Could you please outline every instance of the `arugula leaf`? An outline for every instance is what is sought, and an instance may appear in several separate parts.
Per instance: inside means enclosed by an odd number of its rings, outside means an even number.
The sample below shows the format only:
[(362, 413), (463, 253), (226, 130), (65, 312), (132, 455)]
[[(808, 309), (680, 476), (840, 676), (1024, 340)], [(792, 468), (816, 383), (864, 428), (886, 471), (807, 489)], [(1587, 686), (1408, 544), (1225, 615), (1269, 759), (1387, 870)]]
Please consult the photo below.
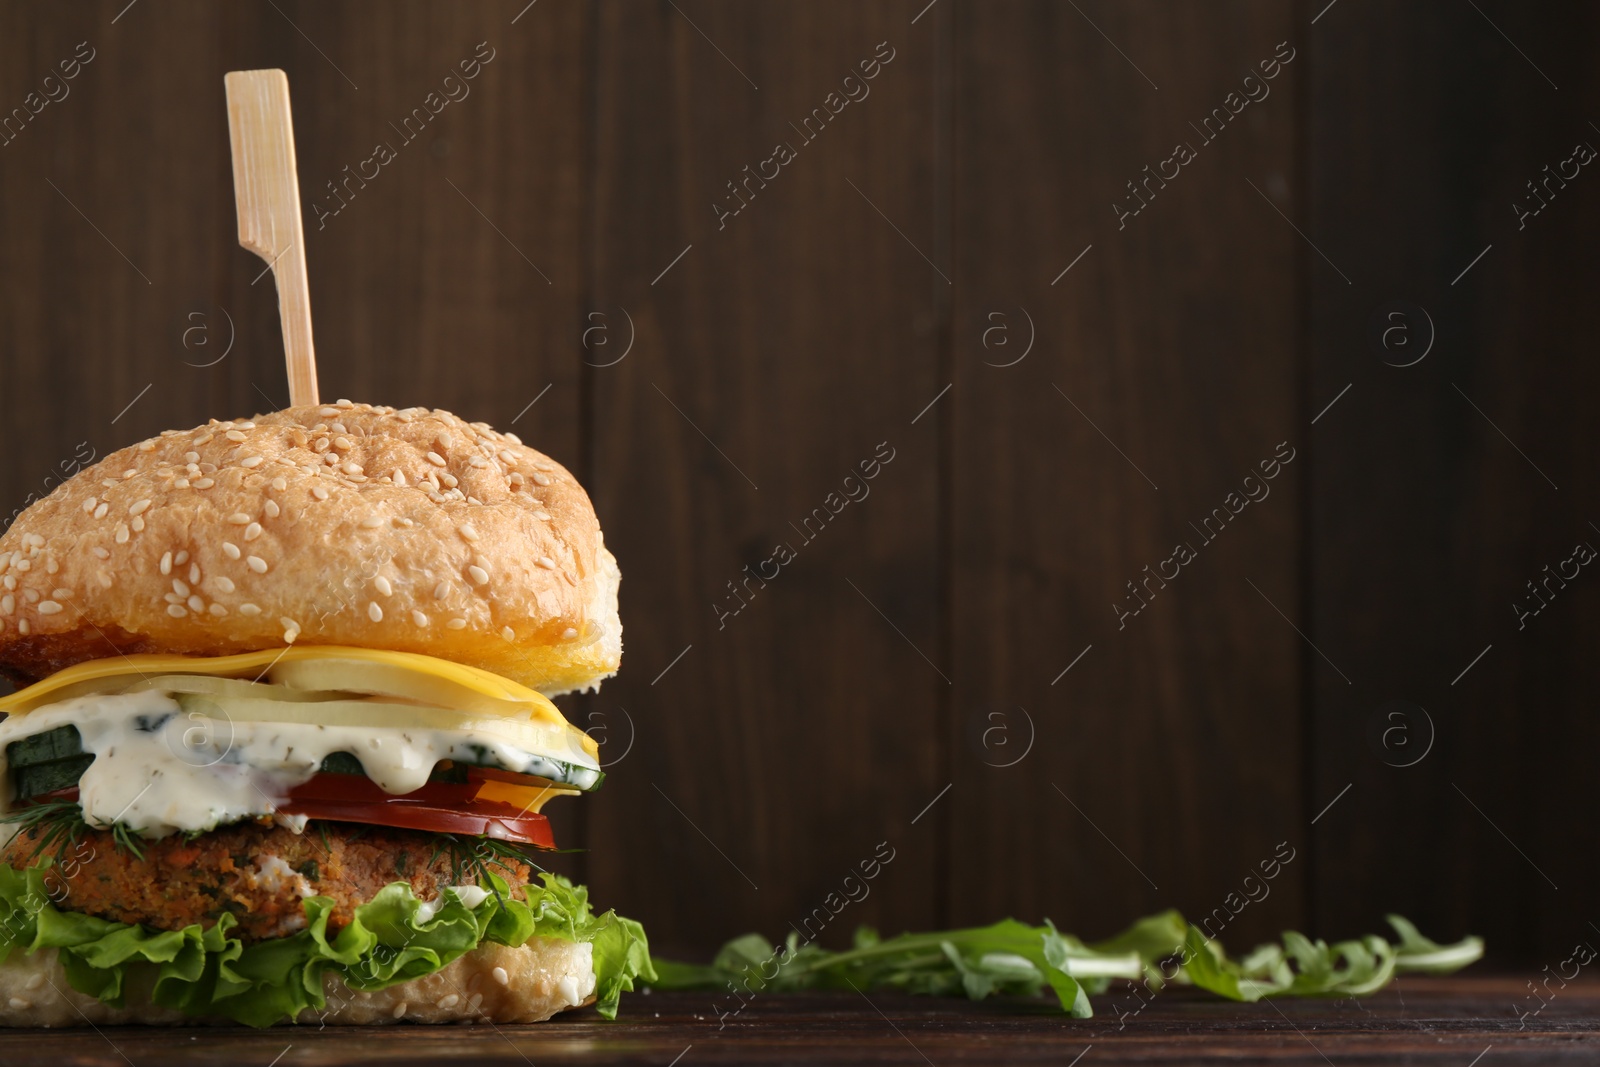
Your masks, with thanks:
[(726, 988), (754, 993), (826, 988), (883, 988), (980, 1000), (993, 995), (1036, 996), (1050, 990), (1063, 1011), (1081, 1019), (1093, 1015), (1088, 996), (1105, 990), (1113, 978), (1142, 979), (1153, 989), (1166, 982), (1190, 984), (1235, 1001), (1252, 1002), (1271, 995), (1354, 997), (1378, 991), (1400, 972), (1448, 973), (1477, 960), (1483, 953), (1483, 940), (1472, 936), (1452, 945), (1438, 945), (1398, 915), (1388, 917), (1399, 937), (1398, 946), (1376, 935), (1328, 944), (1288, 930), (1280, 943), (1264, 943), (1237, 960), (1174, 909), (1141, 919), (1117, 936), (1089, 945), (1049, 923), (1034, 928), (1010, 919), (985, 927), (901, 936), (883, 941), (871, 927), (858, 928), (852, 949), (833, 953), (813, 943), (801, 944), (797, 932), (776, 948), (756, 933), (727, 942), (708, 966), (657, 959), (655, 989)]

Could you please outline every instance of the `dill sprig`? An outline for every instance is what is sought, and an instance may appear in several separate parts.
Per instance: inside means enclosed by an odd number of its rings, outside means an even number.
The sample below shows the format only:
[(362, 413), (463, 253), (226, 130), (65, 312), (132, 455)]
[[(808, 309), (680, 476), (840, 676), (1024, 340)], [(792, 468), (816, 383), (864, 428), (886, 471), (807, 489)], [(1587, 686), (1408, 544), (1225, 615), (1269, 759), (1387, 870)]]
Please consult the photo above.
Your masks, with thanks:
[(94, 827), (84, 820), (81, 805), (76, 800), (56, 799), (27, 805), (0, 815), (0, 823), (17, 827), (18, 836), (26, 836), (36, 843), (27, 860), (30, 864), (46, 852), (59, 863), (69, 851), (74, 849), (86, 833), (109, 830), (115, 846), (142, 861), (141, 837), (138, 831), (123, 823), (115, 823), (108, 827)]

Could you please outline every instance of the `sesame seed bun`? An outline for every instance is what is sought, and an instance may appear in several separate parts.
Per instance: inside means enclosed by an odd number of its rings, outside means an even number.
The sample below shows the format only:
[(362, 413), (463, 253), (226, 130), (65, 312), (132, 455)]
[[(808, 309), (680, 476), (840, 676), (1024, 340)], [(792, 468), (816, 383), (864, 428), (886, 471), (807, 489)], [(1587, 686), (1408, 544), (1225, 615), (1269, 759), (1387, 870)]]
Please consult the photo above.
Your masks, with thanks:
[(209, 656), (280, 647), (287, 642), (348, 645), (426, 654), (493, 671), (550, 695), (596, 686), (617, 669), (622, 649), (617, 593), (620, 575), (585, 491), (565, 468), (515, 438), (443, 411), (385, 408), (341, 401), (160, 434), (87, 468), (25, 511), (0, 538), (0, 672), (23, 684), (80, 661), (128, 653), (159, 652)]
[[(556, 1013), (593, 1003), (596, 985), (591, 945), (537, 936), (517, 948), (486, 942), (430, 975), (371, 992), (350, 990), (335, 972), (324, 973), (325, 1010), (305, 1010), (296, 1021), (304, 1025), (374, 1025), (398, 1022), (519, 1024), (545, 1021)], [(209, 1022), (232, 1025), (227, 1019), (199, 1020), (149, 1002), (149, 974), (132, 976), (126, 1006), (119, 1009), (72, 989), (55, 948), (31, 953), (15, 952), (0, 968), (0, 1027), (74, 1027), (84, 1025), (167, 1025)]]

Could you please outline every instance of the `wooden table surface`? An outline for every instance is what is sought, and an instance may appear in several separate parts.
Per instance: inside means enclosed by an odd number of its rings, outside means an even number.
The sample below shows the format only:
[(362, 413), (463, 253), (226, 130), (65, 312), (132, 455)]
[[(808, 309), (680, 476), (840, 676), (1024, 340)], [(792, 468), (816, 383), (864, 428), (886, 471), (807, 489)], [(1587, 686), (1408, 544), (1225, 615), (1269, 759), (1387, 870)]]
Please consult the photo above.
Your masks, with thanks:
[(1138, 1014), (1117, 1018), (1136, 1004), (1129, 993), (1096, 998), (1096, 1019), (1078, 1021), (1045, 1011), (1036, 1003), (982, 1003), (877, 994), (788, 995), (758, 998), (720, 1029), (711, 995), (696, 992), (627, 997), (620, 1021), (610, 1024), (588, 1011), (532, 1027), (281, 1028), (263, 1032), (232, 1028), (122, 1028), (0, 1032), (0, 1064), (153, 1066), (162, 1064), (221, 1063), (249, 1067), (468, 1061), (476, 1065), (631, 1064), (690, 1067), (702, 1064), (1080, 1064), (1084, 1067), (1110, 1063), (1447, 1064), (1453, 1067), (1497, 1067), (1504, 1064), (1586, 1064), (1600, 1061), (1600, 983), (1570, 984), (1535, 1015), (1519, 1021), (1517, 1012), (1531, 1006), (1525, 978), (1406, 979), (1382, 994), (1358, 1001), (1288, 1001), (1239, 1006), (1185, 990), (1160, 994)]

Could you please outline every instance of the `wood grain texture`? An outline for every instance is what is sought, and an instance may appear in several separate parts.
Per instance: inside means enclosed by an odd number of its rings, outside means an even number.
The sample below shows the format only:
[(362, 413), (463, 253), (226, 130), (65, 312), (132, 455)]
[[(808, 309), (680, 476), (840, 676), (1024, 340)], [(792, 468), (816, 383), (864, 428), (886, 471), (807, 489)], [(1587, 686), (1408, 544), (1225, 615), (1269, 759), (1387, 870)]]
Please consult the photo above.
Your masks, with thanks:
[[(594, 290), (596, 307), (629, 309), (638, 339), (626, 361), (590, 369), (595, 399), (592, 491), (622, 569), (629, 667), (598, 700), (615, 720), (627, 709), (638, 743), (594, 802), (591, 868), (618, 907), (641, 918), (661, 945), (705, 944), (707, 931), (800, 929), (838, 944), (859, 921), (906, 927), (935, 922), (939, 839), (910, 821), (938, 790), (942, 702), (939, 650), (936, 433), (910, 421), (936, 391), (935, 274), (878, 210), (923, 244), (935, 234), (935, 48), (908, 33), (906, 12), (841, 2), (761, 8), (690, 3), (597, 5)], [(889, 56), (859, 102), (803, 124), (881, 44)], [(720, 219), (713, 204), (740, 205), (727, 186), (771, 157), (781, 141), (796, 154), (764, 187), (752, 180), (738, 215)], [(889, 866), (863, 890), (859, 869), (886, 843)], [(841, 906), (849, 877), (859, 902)], [(771, 562), (780, 544), (794, 557)]]
[[(1600, 376), (1586, 352), (1595, 324), (1589, 242), (1600, 220), (1600, 197), (1580, 177), (1550, 186), (1548, 207), (1520, 223), (1513, 202), (1540, 205), (1528, 188), (1583, 142), (1600, 147), (1586, 104), (1596, 89), (1591, 55), (1600, 37), (1600, 18), (1586, 5), (1555, 5), (1533, 12), (1505, 4), (1400, 10), (1376, 3), (1342, 3), (1317, 24), (1320, 57), (1311, 99), (1311, 236), (1353, 279), (1351, 286), (1312, 260), (1313, 408), (1352, 388), (1315, 427), (1313, 636), (1355, 683), (1316, 669), (1316, 792), (1322, 803), (1352, 788), (1316, 827), (1317, 927), (1358, 929), (1392, 907), (1445, 936), (1470, 929), (1503, 952), (1550, 964), (1595, 933), (1589, 904), (1600, 861), (1585, 842), (1596, 811), (1588, 765), (1600, 739), (1591, 705), (1600, 675), (1592, 650), (1600, 634), (1600, 594), (1584, 571), (1540, 594), (1550, 605), (1520, 622), (1513, 605), (1540, 606), (1526, 583), (1543, 581), (1582, 541), (1600, 547), (1592, 498), (1598, 439), (1591, 411)], [(1396, 299), (1423, 309), (1437, 334), (1426, 360), (1401, 369), (1405, 350), (1374, 345), (1373, 330), (1400, 324), (1416, 346), (1426, 343), (1427, 319), (1372, 322)]]
[[(1302, 921), (1306, 845), (1300, 788), (1300, 638), (1272, 606), (1299, 620), (1297, 465), (1264, 482), (1257, 467), (1284, 443), (1304, 445), (1296, 419), (1298, 238), (1253, 184), (1281, 201), (1293, 181), (1298, 60), (1291, 62), (1208, 144), (1193, 127), (1296, 31), (1286, 6), (1202, 4), (956, 7), (954, 387), (947, 402), (954, 440), (952, 641), (956, 649), (955, 786), (946, 813), (976, 875), (956, 881), (954, 922), (976, 923), (1010, 911), (1111, 933), (1110, 898), (1124, 915), (1174, 905), (1242, 945)], [(1170, 180), (1149, 183), (1143, 209), (1126, 186), (1172, 155), (1174, 142), (1192, 145), (1197, 155)], [(1267, 884), (1260, 868), (1284, 842), (1292, 860)], [(1163, 565), (1179, 543), (1193, 548), (1193, 561)], [(1259, 500), (1235, 507), (1254, 472)], [(1246, 889), (1265, 899), (1242, 906)]]
[(282, 1028), (253, 1032), (238, 1028), (111, 1028), (104, 1031), (0, 1031), (0, 1056), (19, 1067), (67, 1062), (92, 1067), (155, 1063), (269, 1063), (274, 1056), (326, 1065), (425, 1064), (461, 1059), (491, 1067), (543, 1064), (905, 1064), (1042, 1064), (1097, 1063), (1321, 1065), (1329, 1063), (1398, 1063), (1462, 1067), (1481, 1055), (1483, 1064), (1556, 1065), (1593, 1063), (1600, 1040), (1600, 989), (1592, 982), (1568, 988), (1522, 1028), (1506, 1006), (1522, 988), (1519, 978), (1404, 979), (1400, 987), (1360, 1001), (1291, 1001), (1239, 1005), (1189, 991), (1164, 992), (1137, 1014), (1117, 1015), (1118, 993), (1096, 998), (1096, 1018), (1072, 1021), (1036, 1002), (966, 1002), (875, 993), (868, 1000), (851, 993), (760, 997), (722, 1029), (706, 994), (682, 993), (627, 997), (618, 1021), (606, 1022), (587, 1010), (531, 1026), (476, 1027)]

